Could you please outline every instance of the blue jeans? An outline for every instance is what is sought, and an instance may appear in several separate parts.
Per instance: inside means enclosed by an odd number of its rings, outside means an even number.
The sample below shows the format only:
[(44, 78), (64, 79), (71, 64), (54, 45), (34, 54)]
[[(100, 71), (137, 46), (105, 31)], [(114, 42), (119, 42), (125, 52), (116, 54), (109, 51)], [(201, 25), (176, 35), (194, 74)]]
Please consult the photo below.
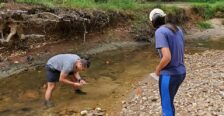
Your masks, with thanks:
[(160, 75), (159, 83), (159, 87), (160, 93), (161, 101), (163, 116), (175, 116), (175, 108), (173, 103), (174, 99), (175, 96), (177, 92), (179, 87), (185, 78), (186, 74), (169, 75), (162, 75), (164, 74)]

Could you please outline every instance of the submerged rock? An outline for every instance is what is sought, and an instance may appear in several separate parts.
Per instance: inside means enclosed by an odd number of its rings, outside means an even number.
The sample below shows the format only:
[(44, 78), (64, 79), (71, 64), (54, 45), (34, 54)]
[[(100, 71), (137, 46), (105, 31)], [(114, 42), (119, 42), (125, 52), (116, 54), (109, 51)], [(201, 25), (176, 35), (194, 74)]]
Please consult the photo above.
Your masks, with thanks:
[(18, 99), (24, 101), (30, 101), (34, 100), (39, 99), (39, 95), (38, 91), (30, 90), (28, 90), (23, 93), (19, 95)]

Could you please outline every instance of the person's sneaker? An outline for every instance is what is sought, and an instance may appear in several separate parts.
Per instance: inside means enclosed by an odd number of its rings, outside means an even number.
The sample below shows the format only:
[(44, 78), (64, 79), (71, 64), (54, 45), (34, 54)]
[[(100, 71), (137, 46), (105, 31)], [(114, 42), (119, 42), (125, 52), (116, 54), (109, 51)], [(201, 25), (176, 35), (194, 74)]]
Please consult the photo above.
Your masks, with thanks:
[(53, 102), (46, 100), (44, 101), (44, 105), (48, 107), (49, 108), (54, 107), (54, 106)]
[(79, 89), (77, 89), (76, 88), (75, 93), (81, 95), (86, 95), (87, 93)]

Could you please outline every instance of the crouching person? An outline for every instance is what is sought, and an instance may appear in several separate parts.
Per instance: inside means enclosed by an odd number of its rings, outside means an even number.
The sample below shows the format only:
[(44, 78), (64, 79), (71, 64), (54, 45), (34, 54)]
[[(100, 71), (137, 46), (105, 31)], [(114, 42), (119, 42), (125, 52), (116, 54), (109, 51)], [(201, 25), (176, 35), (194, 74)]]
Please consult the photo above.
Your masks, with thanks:
[[(54, 56), (48, 60), (47, 65), (46, 63), (47, 77), (47, 88), (45, 94), (45, 102), (44, 102), (47, 107), (52, 107), (53, 105), (51, 101), (52, 92), (56, 86), (56, 83), (60, 81), (60, 82), (73, 86), (76, 92), (80, 93), (82, 91), (78, 88), (81, 88), (86, 82), (80, 77), (79, 72), (81, 71), (85, 71), (90, 65), (90, 61), (86, 59), (81, 59), (78, 55), (74, 54), (61, 54)], [(69, 79), (68, 76), (71, 75), (73, 76), (72, 79)]]

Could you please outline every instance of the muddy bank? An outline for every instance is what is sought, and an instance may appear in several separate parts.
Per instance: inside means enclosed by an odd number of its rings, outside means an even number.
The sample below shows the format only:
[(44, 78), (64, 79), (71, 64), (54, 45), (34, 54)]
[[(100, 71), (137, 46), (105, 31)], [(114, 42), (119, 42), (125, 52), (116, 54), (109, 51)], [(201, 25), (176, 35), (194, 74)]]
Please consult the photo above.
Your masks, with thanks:
[[(35, 70), (39, 68), (37, 67), (43, 67), (46, 62), (53, 54), (57, 54), (57, 52), (55, 53), (51, 53), (47, 52), (49, 53), (36, 55), (20, 56), (16, 61), (16, 58), (14, 58), (13, 62), (5, 62), (1, 64), (4, 65), (0, 67), (0, 79), (12, 75), (17, 74), (21, 72), (31, 70)], [(118, 50), (122, 48), (137, 48), (143, 46), (150, 45), (147, 43), (140, 43), (133, 41), (125, 41), (121, 42), (115, 42), (100, 44), (92, 46), (92, 48), (88, 50), (81, 50), (76, 52), (76, 51), (71, 49), (70, 51), (66, 50), (62, 52), (65, 53), (74, 53), (82, 55), (80, 56), (84, 56), (88, 55), (90, 57), (92, 56), (90, 55), (95, 55), (104, 52), (109, 52), (113, 50)]]
[[(224, 55), (224, 50), (208, 50), (201, 53), (197, 53), (190, 55), (188, 53), (185, 57), (185, 59), (187, 70), (187, 74), (186, 78), (177, 94), (175, 99), (176, 113), (178, 116), (189, 115), (215, 115), (220, 116), (224, 115), (224, 108), (223, 104), (224, 96), (224, 71), (223, 69), (224, 63), (223, 59)], [(158, 82), (148, 76), (145, 80), (141, 82), (137, 88), (130, 97), (130, 98), (123, 102), (123, 107), (121, 113), (122, 116), (132, 116), (141, 115), (143, 116), (148, 115), (157, 116), (161, 115), (161, 110), (160, 99), (159, 95)]]

